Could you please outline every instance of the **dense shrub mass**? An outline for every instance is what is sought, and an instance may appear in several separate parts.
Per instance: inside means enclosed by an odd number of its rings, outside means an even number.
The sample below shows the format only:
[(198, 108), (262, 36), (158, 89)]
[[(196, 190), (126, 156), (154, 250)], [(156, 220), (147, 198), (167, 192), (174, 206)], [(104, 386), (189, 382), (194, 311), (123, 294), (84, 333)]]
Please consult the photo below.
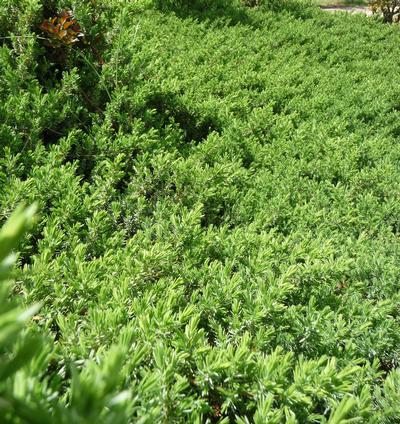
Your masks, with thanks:
[[(41, 304), (24, 333), (8, 347), (1, 335), (0, 358), (19, 365), (0, 375), (0, 405), (1, 423), (172, 423), (177, 422), (298, 423), (397, 423), (400, 419), (399, 321), (400, 142), (399, 30), (361, 16), (331, 16), (295, 2), (250, 2), (251, 8), (231, 2), (196, 6), (139, 1), (71, 1), (8, 0), (0, 4), (0, 224), (21, 204), (39, 203), (38, 223), (21, 244), (13, 290), (14, 300), (24, 305)], [(49, 45), (39, 25), (68, 6), (79, 23), (85, 38), (73, 45)], [(32, 346), (40, 333), (43, 344), (30, 362), (15, 361), (24, 346)], [(7, 307), (0, 315), (0, 327), (20, 318)]]

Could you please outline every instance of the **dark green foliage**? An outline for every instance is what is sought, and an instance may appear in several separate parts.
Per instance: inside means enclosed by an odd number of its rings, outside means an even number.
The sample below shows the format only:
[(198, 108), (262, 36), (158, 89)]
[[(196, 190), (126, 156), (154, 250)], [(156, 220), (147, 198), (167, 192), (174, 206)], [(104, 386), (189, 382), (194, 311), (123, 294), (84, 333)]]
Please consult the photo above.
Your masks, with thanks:
[(69, 4), (87, 35), (98, 41), (105, 64), (101, 66), (91, 48), (71, 48), (62, 64), (47, 52), (36, 26), (43, 18), (66, 5), (23, 0), (0, 5), (0, 67), (0, 220), (3, 224), (18, 204), (38, 202), (41, 215), (35, 227), (21, 242), (14, 292), (20, 304), (43, 306), (12, 346), (24, 359), (36, 334), (42, 333), (40, 350), (24, 367), (17, 354), (7, 354), (16, 366), (0, 370), (2, 396), (13, 399), (2, 422), (113, 423), (201, 422), (276, 423), (395, 423), (399, 421), (399, 304), (400, 255), (399, 88), (394, 83), (400, 63), (397, 53), (400, 37), (399, 30), (359, 16), (330, 16), (291, 0), (276, 9), (271, 2), (252, 8), (230, 2), (226, 7), (167, 4), (159, 11), (152, 2), (76, 1)]

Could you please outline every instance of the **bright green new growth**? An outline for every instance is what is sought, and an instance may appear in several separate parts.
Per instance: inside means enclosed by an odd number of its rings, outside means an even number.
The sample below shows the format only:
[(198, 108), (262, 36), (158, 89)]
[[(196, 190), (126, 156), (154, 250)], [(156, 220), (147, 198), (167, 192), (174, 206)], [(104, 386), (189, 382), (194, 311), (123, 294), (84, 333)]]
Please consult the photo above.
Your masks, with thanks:
[(8, 383), (9, 379), (17, 374), (17, 372), (33, 358), (40, 348), (40, 342), (37, 338), (26, 336), (22, 340), (18, 338), (27, 320), (39, 309), (38, 306), (32, 306), (28, 310), (24, 310), (11, 304), (8, 300), (8, 286), (5, 281), (11, 277), (11, 267), (15, 260), (14, 250), (17, 246), (21, 239), (23, 234), (32, 223), (33, 216), (36, 208), (33, 206), (26, 209), (21, 207), (11, 216), (0, 232), (0, 340), (0, 416), (4, 416), (6, 410), (18, 409), (18, 400), (14, 397), (12, 388)]
[[(27, 208), (19, 207), (12, 215), (0, 231), (0, 349), (0, 417), (2, 423), (78, 423), (106, 422), (113, 423), (122, 423), (128, 420), (126, 407), (121, 412), (121, 405), (125, 406), (130, 397), (128, 392), (114, 393), (117, 384), (121, 366), (128, 351), (122, 344), (109, 350), (102, 360), (101, 365), (90, 364), (80, 375), (72, 365), (72, 377), (68, 409), (57, 397), (59, 393), (40, 388), (40, 381), (32, 378), (32, 374), (40, 375), (46, 365), (50, 351), (43, 346), (41, 336), (28, 334), (24, 329), (26, 323), (40, 309), (38, 304), (25, 310), (9, 302), (9, 288), (6, 282), (11, 276), (11, 268), (15, 260), (14, 250), (18, 245), (23, 235), (32, 224), (36, 206)], [(32, 391), (31, 383), (38, 386)]]
[[(60, 1), (16, 0), (0, 3), (0, 218), (2, 225), (21, 202), (38, 202), (39, 217), (35, 226), (16, 244), (33, 211), (20, 209), (3, 232), (0, 250), (2, 277), (10, 281), (11, 251), (19, 250), (11, 292), (2, 284), (1, 312), (0, 423), (235, 423), (396, 423), (400, 421), (399, 322), (400, 243), (399, 87), (394, 84), (400, 67), (398, 29), (362, 16), (332, 16), (297, 1), (244, 2), (222, 1), (211, 6), (204, 0), (160, 6), (156, 1), (73, 1), (69, 3), (87, 39), (91, 40), (105, 62), (103, 66), (91, 47), (51, 50), (43, 41), (37, 25), (67, 5)], [(40, 310), (28, 308), (40, 303)]]

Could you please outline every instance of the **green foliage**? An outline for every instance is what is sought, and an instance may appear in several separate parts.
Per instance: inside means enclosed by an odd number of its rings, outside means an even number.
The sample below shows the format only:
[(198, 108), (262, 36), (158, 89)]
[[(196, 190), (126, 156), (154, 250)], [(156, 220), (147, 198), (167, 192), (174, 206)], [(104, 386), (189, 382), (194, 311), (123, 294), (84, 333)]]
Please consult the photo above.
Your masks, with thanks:
[(12, 385), (9, 384), (10, 378), (18, 374), (22, 368), (28, 364), (40, 348), (40, 341), (31, 335), (27, 335), (21, 339), (19, 337), (21, 331), (26, 321), (38, 310), (38, 306), (35, 305), (27, 310), (23, 310), (17, 306), (8, 301), (9, 288), (5, 281), (11, 277), (11, 267), (15, 260), (15, 256), (14, 251), (24, 232), (31, 223), (35, 209), (33, 207), (26, 209), (19, 208), (10, 218), (0, 232), (0, 302), (1, 306), (0, 311), (0, 416), (4, 417), (13, 408), (18, 409), (18, 402), (13, 392)]
[[(1, 422), (80, 423), (174, 422), (305, 423), (397, 422), (399, 418), (399, 243), (399, 88), (392, 83), (400, 65), (396, 50), (399, 43), (399, 30), (361, 16), (330, 16), (297, 1), (271, 2), (252, 8), (235, 3), (164, 3), (163, 11), (151, 1), (72, 1), (69, 6), (89, 38), (98, 40), (105, 63), (101, 66), (91, 48), (71, 48), (62, 62), (47, 51), (37, 25), (67, 5), (54, 1), (19, 0), (0, 4), (0, 123), (0, 220), (3, 224), (20, 203), (38, 203), (40, 214), (36, 227), (22, 238), (12, 294), (18, 307), (5, 302), (9, 292), (3, 287), (0, 319), (9, 330), (1, 355)], [(6, 261), (30, 213), (20, 211), (3, 235), (0, 257), (4, 277)], [(28, 309), (31, 305), (42, 304), (40, 311)]]
[(118, 422), (122, 423), (127, 421), (128, 404), (130, 397), (127, 392), (113, 393), (123, 377), (120, 370), (125, 356), (130, 351), (125, 347), (131, 344), (128, 336), (104, 355), (99, 365), (88, 361), (87, 365), (79, 375), (73, 365), (68, 407), (61, 402), (55, 402), (57, 393), (51, 390), (50, 380), (45, 377), (45, 372), (50, 363), (50, 346), (45, 346), (41, 337), (24, 330), (27, 320), (37, 313), (40, 305), (36, 304), (25, 310), (9, 301), (9, 288), (7, 282), (11, 277), (11, 268), (16, 258), (14, 251), (24, 233), (31, 224), (36, 206), (24, 209), (20, 207), (13, 213), (0, 232), (0, 298), (1, 302), (0, 315), (0, 415), (2, 423), (65, 423)]

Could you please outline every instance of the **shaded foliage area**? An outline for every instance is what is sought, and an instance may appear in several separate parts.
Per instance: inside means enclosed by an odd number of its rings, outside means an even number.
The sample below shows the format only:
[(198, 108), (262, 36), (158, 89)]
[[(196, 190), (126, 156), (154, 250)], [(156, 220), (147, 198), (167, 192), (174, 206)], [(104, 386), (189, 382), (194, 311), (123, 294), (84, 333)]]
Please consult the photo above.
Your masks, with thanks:
[[(206, 10), (197, 4), (185, 13), (172, 3), (162, 9), (154, 2), (72, 1), (69, 6), (85, 38), (92, 41), (105, 63), (99, 60), (92, 44), (63, 46), (62, 55), (47, 47), (39, 25), (66, 8), (62, 3), (19, 0), (0, 5), (0, 122), (0, 220), (3, 224), (20, 202), (40, 204), (39, 222), (21, 243), (14, 292), (19, 304), (43, 304), (26, 331), (43, 335), (39, 354), (0, 383), (0, 395), (10, 403), (0, 409), (4, 423), (45, 422), (75, 423), (180, 422), (296, 423), (395, 422), (399, 420), (399, 215), (399, 88), (391, 83), (399, 68), (399, 30), (359, 16), (330, 16), (299, 2), (251, 4), (250, 8), (230, 1), (224, 10), (219, 3)], [(11, 359), (17, 350), (13, 344), (5, 355)]]

